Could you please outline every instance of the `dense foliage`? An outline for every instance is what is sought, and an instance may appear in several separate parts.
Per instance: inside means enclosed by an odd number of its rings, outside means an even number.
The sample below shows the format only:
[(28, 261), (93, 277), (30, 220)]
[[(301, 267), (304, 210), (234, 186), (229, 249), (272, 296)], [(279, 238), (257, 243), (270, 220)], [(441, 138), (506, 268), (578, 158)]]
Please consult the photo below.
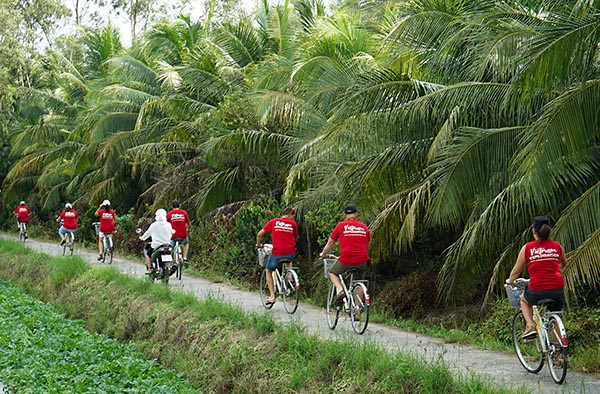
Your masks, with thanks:
[[(494, 0), (421, 0), (338, 4), (328, 11), (318, 0), (299, 0), (263, 6), (253, 14), (212, 20), (210, 11), (201, 22), (185, 17), (156, 24), (128, 48), (123, 48), (112, 26), (88, 30), (72, 42), (73, 51), (49, 50), (28, 61), (27, 80), (10, 80), (11, 111), (2, 128), (10, 131), (12, 165), (2, 186), (4, 202), (10, 205), (23, 198), (34, 202), (42, 218), (70, 200), (80, 207), (94, 206), (107, 196), (121, 212), (143, 212), (166, 204), (174, 196), (183, 201), (208, 238), (211, 220), (223, 212), (234, 212), (268, 193), (281, 204), (298, 208), (308, 260), (326, 233), (318, 210), (354, 202), (374, 233), (373, 261), (390, 266), (406, 253), (427, 245), (444, 256), (433, 260), (440, 299), (457, 303), (492, 295), (509, 270), (522, 243), (530, 239), (531, 217), (544, 213), (554, 219), (553, 237), (563, 243), (570, 263), (564, 273), (571, 293), (596, 283), (600, 276), (600, 221), (599, 88), (600, 1)], [(247, 247), (231, 243), (233, 259), (246, 259)], [(253, 228), (247, 224), (229, 234)]]

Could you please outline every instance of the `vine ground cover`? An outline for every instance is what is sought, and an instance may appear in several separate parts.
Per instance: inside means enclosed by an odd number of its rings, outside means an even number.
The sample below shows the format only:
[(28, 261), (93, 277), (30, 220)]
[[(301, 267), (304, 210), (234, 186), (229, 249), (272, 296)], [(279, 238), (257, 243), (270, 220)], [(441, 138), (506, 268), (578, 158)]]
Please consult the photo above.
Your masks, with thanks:
[(110, 392), (131, 393), (145, 392), (160, 393), (195, 393), (200, 392), (186, 381), (154, 361), (144, 359), (135, 352), (133, 345), (125, 345), (101, 335), (92, 334), (86, 331), (81, 322), (67, 319), (55, 311), (52, 307), (37, 300), (4, 281), (0, 281), (0, 346), (3, 350), (0, 354), (0, 379), (10, 392), (41, 393), (106, 393)]

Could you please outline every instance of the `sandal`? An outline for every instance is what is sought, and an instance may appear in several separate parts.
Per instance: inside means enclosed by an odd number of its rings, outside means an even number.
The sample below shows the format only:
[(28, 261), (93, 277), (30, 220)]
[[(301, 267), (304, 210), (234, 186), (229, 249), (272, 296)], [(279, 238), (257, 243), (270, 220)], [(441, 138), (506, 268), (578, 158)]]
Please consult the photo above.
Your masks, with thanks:
[(270, 305), (275, 303), (276, 302), (276, 298), (274, 297), (270, 297), (266, 299), (265, 304)]

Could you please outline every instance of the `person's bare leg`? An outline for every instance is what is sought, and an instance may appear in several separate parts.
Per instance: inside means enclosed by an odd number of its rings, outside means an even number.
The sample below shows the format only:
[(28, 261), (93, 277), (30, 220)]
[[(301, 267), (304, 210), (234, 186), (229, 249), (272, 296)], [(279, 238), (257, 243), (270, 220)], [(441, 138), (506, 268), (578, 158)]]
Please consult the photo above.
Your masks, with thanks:
[(265, 269), (266, 273), (266, 278), (267, 284), (270, 294), (268, 301), (275, 301), (274, 286), (272, 272), (267, 269)]
[(533, 317), (533, 308), (529, 304), (522, 300), (521, 299), (520, 304), (522, 313), (528, 327), (529, 326), (535, 326), (535, 323)]
[(338, 294), (339, 294), (343, 291), (343, 287), (342, 286), (341, 281), (338, 275), (331, 272), (329, 272), (329, 276), (330, 280), (334, 285), (336, 287), (337, 293)]

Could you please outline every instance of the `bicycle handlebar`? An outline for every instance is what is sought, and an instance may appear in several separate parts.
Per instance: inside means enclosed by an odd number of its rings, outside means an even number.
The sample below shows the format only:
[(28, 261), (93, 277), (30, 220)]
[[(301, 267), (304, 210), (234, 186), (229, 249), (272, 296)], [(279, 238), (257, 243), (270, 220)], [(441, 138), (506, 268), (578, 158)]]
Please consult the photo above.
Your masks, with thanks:
[(321, 260), (326, 259), (338, 259), (339, 257), (333, 254), (329, 254), (325, 257), (319, 256), (319, 257)]

